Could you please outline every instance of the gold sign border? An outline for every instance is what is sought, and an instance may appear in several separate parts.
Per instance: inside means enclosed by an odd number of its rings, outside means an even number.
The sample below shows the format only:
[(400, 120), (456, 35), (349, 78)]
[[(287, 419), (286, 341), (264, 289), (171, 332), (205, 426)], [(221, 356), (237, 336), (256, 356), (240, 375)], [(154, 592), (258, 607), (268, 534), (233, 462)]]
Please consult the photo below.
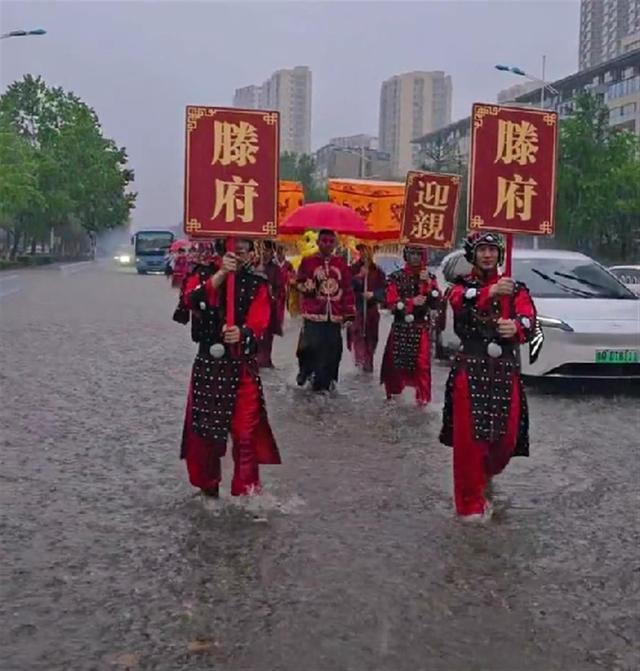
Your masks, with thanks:
[[(279, 153), (280, 149), (279, 118), (279, 112), (271, 110), (249, 110), (237, 108), (202, 106), (195, 106), (191, 105), (186, 107), (185, 146), (185, 169), (183, 231), (194, 238), (201, 237), (231, 237), (262, 238), (275, 237), (277, 233), (278, 209), (279, 179)], [(243, 115), (260, 116), (269, 125), (275, 125), (275, 144), (276, 148), (275, 165), (275, 194), (273, 218), (262, 226), (263, 235), (254, 231), (241, 234), (237, 231), (209, 230), (202, 234), (196, 233), (203, 228), (203, 223), (189, 213), (190, 135), (197, 127), (202, 118), (212, 118), (219, 112), (230, 112)]]
[[(472, 113), (470, 121), (471, 148), (470, 152), (469, 163), (467, 199), (467, 230), (471, 230), (484, 227), (484, 220), (477, 214), (473, 214), (471, 208), (475, 179), (475, 159), (477, 143), (476, 134), (483, 125), (484, 116), (499, 116), (501, 111), (505, 111), (532, 114), (542, 117), (544, 123), (550, 126), (554, 126), (553, 141), (552, 183), (554, 187), (551, 194), (550, 213), (549, 219), (542, 222), (539, 227), (539, 231), (520, 231), (504, 227), (491, 225), (486, 228), (501, 233), (506, 233), (530, 235), (553, 235), (555, 231), (556, 177), (558, 154), (558, 113), (550, 110), (496, 105), (487, 103), (474, 103), (472, 107)], [(551, 233), (543, 232), (551, 229)]]

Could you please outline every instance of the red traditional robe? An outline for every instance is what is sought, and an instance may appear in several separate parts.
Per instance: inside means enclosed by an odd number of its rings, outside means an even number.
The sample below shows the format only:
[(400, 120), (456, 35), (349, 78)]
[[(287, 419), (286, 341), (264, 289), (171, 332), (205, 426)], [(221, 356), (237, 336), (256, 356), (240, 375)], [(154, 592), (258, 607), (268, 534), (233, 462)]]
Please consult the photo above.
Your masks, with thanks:
[[(386, 279), (384, 272), (374, 264), (370, 265), (367, 273), (366, 280), (362, 272), (363, 265), (360, 261), (351, 266), (356, 307), (356, 318), (349, 328), (347, 335), (347, 346), (353, 353), (356, 366), (368, 372), (373, 371), (373, 361), (379, 338), (379, 324), (380, 318), (379, 305), (385, 303)], [(365, 308), (363, 294), (365, 290), (374, 294), (372, 298), (368, 300)]]
[[(457, 513), (462, 516), (484, 514), (488, 505), (484, 492), (492, 476), (501, 472), (513, 456), (528, 456), (528, 415), (526, 399), (519, 370), (519, 345), (530, 340), (535, 331), (536, 309), (525, 285), (517, 284), (514, 296), (494, 300), (489, 295), (490, 288), (501, 277), (495, 273), (484, 279), (474, 274), (460, 280), (448, 294), (454, 314), (454, 328), (461, 340), (461, 351), (456, 354), (447, 384), (441, 441), (453, 447), (454, 492)], [(497, 318), (507, 316), (515, 321), (517, 332), (512, 340), (498, 338), (495, 325)]]
[(258, 346), (257, 361), (260, 368), (273, 368), (272, 357), (273, 339), (275, 335), (283, 336), (284, 310), (281, 315), (279, 308), (280, 303), (284, 304), (284, 298), (286, 291), (285, 278), (280, 266), (274, 261), (271, 261), (262, 268), (262, 272), (265, 276), (269, 284), (271, 306), (269, 323), (258, 342)]
[[(241, 495), (260, 491), (259, 464), (280, 464), (280, 456), (268, 420), (254, 354), (241, 346), (234, 356), (216, 360), (209, 354), (209, 340), (218, 338), (224, 315), (225, 284), (217, 292), (208, 281), (201, 285), (196, 274), (185, 286), (185, 301), (192, 306), (192, 320), (201, 326), (198, 338), (201, 347), (195, 362), (187, 403), (182, 442), (182, 455), (186, 460), (191, 484), (204, 490), (217, 489), (221, 479), (220, 458), (226, 453), (227, 429), (233, 440), (234, 473), (231, 488), (231, 495)], [(253, 338), (259, 338), (268, 326), (271, 306), (267, 284), (262, 279), (258, 283), (251, 273), (236, 273), (236, 314), (247, 343)], [(202, 412), (202, 396), (212, 395), (205, 388), (218, 387), (217, 396), (211, 398), (210, 412)], [(229, 406), (228, 428), (220, 429), (220, 418)], [(194, 398), (194, 392), (203, 395)]]
[(277, 305), (278, 318), (281, 324), (284, 324), (285, 310), (286, 306), (288, 303), (291, 286), (295, 281), (296, 272), (291, 262), (285, 259), (283, 262), (276, 261), (281, 270), (285, 285), (285, 290), (279, 295)]
[[(401, 394), (405, 387), (414, 387), (417, 405), (425, 405), (431, 401), (430, 332), (430, 310), (436, 308), (442, 296), (436, 279), (431, 273), (427, 280), (420, 280), (421, 267), (416, 268), (406, 265), (404, 268), (393, 273), (388, 277), (386, 297), (387, 307), (393, 312), (394, 320), (385, 349), (381, 371), (381, 381), (385, 386), (387, 398)], [(424, 296), (427, 300), (422, 306), (416, 305), (413, 300), (419, 296)]]

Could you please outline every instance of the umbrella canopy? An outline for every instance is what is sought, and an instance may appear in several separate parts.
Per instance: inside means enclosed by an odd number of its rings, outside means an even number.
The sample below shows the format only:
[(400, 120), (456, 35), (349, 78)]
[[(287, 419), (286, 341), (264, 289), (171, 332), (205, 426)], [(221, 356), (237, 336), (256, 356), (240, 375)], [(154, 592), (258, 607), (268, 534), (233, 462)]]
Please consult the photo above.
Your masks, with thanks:
[(169, 252), (176, 252), (181, 248), (187, 250), (191, 244), (189, 240), (185, 239), (180, 239), (175, 241), (170, 245)]
[(347, 235), (362, 239), (374, 239), (378, 237), (376, 233), (369, 230), (365, 222), (360, 215), (350, 208), (327, 202), (321, 202), (305, 205), (297, 209), (286, 217), (279, 227), (279, 234), (284, 235), (303, 233), (307, 230), (318, 230), (324, 228), (329, 229), (340, 235)]

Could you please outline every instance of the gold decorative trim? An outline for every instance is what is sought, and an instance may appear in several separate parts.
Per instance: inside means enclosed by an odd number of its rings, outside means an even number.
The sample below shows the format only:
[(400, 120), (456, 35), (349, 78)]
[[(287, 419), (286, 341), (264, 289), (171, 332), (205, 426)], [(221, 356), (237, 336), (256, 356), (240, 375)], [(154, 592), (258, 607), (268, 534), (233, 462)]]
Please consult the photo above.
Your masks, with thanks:
[(478, 128), (482, 127), (484, 117), (488, 115), (493, 116), (498, 116), (499, 112), (499, 106), (480, 106), (475, 109), (474, 114), (474, 128)]
[(191, 218), (187, 223), (185, 229), (187, 233), (194, 233), (202, 229), (202, 225), (201, 222), (194, 218)]
[(540, 232), (547, 235), (553, 233), (553, 228), (549, 220), (542, 221), (539, 227)]
[(271, 221), (265, 223), (262, 228), (263, 233), (267, 235), (275, 236), (277, 233), (277, 226), (275, 222)]
[(278, 123), (278, 113), (273, 112), (263, 115), (263, 120), (269, 125), (274, 125)]
[(478, 215), (474, 215), (470, 220), (470, 228), (480, 228), (484, 226), (484, 219)]
[(199, 119), (205, 116), (208, 117), (212, 117), (216, 114), (216, 110), (210, 108), (202, 107), (187, 107), (187, 127), (189, 132), (192, 132), (197, 127)]
[(544, 115), (543, 120), (548, 126), (552, 126), (556, 124), (557, 118), (557, 114), (553, 113), (548, 113)]

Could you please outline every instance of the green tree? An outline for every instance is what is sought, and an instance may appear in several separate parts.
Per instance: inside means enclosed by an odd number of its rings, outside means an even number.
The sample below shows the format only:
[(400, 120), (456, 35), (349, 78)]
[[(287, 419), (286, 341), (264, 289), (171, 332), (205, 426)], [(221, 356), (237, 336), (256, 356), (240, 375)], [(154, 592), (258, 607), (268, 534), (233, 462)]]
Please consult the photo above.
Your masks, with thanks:
[(42, 210), (44, 199), (40, 191), (37, 176), (37, 162), (35, 150), (27, 141), (18, 135), (12, 126), (0, 117), (0, 226), (9, 232), (13, 239), (11, 247), (11, 256), (14, 257), (23, 234), (33, 228), (32, 218), (34, 213)]
[(19, 138), (31, 148), (33, 158), (32, 173), (42, 198), (32, 200), (30, 210), (22, 213), (23, 230), (30, 236), (34, 247), (36, 237), (45, 235), (52, 227), (63, 241), (126, 224), (135, 202), (135, 193), (129, 192), (129, 186), (134, 178), (134, 172), (128, 168), (126, 151), (111, 140), (104, 137), (96, 113), (76, 96), (59, 88), (49, 88), (41, 78), (28, 75), (22, 81), (13, 83), (0, 98), (0, 123), (4, 128), (10, 127)]
[(640, 235), (640, 143), (637, 135), (624, 131), (617, 131), (609, 126), (609, 111), (601, 98), (585, 92), (576, 98), (575, 111), (571, 117), (561, 121), (557, 194), (557, 236), (561, 244), (607, 260), (625, 260), (632, 256), (635, 241)]

